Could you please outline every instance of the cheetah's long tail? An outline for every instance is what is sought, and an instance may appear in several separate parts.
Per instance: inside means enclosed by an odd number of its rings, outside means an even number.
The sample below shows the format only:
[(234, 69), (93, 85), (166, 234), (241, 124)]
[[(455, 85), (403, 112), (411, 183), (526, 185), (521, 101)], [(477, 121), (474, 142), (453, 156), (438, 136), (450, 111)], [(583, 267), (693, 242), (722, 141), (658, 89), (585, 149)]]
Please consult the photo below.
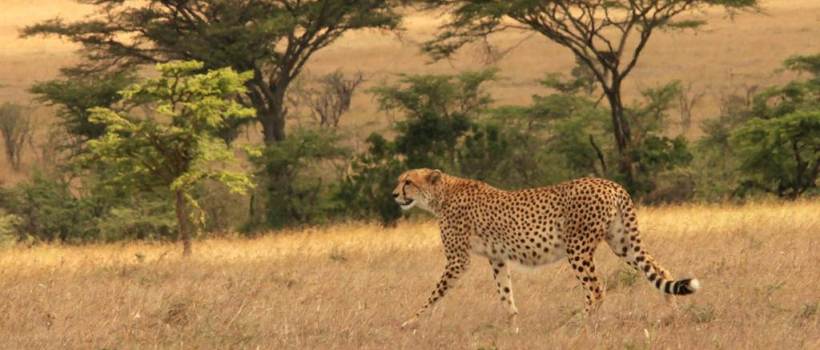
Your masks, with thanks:
[(684, 295), (693, 294), (701, 288), (699, 280), (695, 278), (689, 278), (676, 280), (672, 279), (669, 273), (657, 264), (651, 256), (641, 248), (639, 251), (627, 257), (627, 262), (645, 275), (648, 280), (659, 290), (667, 294), (680, 295)]
[(676, 280), (671, 278), (671, 274), (661, 267), (654, 259), (651, 255), (647, 253), (641, 245), (641, 241), (639, 237), (635, 213), (634, 206), (628, 196), (622, 204), (621, 211), (622, 219), (625, 223), (626, 231), (630, 232), (630, 237), (624, 244), (623, 257), (628, 264), (644, 274), (647, 279), (659, 290), (667, 294), (680, 295), (684, 295), (693, 294), (701, 288), (699, 280), (695, 278), (689, 278)]
[(696, 291), (700, 289), (700, 283), (698, 279), (694, 278), (690, 278), (678, 280), (668, 280), (664, 281), (660, 278), (655, 282), (655, 286), (660, 290), (667, 294), (682, 295), (686, 295), (695, 293)]

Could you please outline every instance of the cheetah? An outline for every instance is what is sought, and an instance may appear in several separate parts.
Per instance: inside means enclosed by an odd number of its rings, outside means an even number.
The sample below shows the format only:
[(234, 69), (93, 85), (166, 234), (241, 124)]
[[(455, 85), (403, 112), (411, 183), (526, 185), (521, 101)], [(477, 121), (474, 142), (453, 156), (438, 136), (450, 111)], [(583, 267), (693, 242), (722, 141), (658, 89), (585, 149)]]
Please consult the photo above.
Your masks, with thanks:
[(586, 293), (584, 316), (593, 313), (601, 303), (604, 291), (593, 260), (594, 252), (602, 240), (606, 241), (612, 251), (645, 276), (658, 289), (668, 295), (686, 295), (696, 292), (700, 287), (699, 281), (693, 278), (676, 280), (646, 252), (639, 235), (635, 209), (629, 194), (619, 185), (611, 181), (598, 178), (582, 178), (547, 187), (510, 191), (498, 189), (480, 181), (461, 178), (445, 174), (439, 170), (415, 169), (402, 173), (392, 195), (404, 211), (416, 207), (431, 212), (439, 218), (440, 233), (446, 259), (445, 271), (428, 300), (401, 328), (415, 325), (419, 317), (446, 294), (466, 271), (471, 261), (471, 253), (489, 260), (500, 298), (514, 326), (518, 310), (514, 301), (510, 271), (510, 263), (533, 267), (551, 263), (566, 258)]

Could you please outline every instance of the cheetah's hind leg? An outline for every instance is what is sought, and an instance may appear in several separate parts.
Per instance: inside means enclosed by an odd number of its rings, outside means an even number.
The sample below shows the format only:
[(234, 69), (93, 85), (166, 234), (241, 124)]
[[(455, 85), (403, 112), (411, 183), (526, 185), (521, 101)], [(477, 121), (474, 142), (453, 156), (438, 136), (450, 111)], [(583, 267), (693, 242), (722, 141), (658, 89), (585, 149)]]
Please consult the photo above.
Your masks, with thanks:
[(517, 319), (518, 310), (515, 304), (512, 288), (512, 285), (509, 265), (502, 260), (490, 259), (489, 261), (492, 269), (498, 292), (501, 301), (507, 309), (509, 326), (514, 333), (518, 333), (519, 329)]

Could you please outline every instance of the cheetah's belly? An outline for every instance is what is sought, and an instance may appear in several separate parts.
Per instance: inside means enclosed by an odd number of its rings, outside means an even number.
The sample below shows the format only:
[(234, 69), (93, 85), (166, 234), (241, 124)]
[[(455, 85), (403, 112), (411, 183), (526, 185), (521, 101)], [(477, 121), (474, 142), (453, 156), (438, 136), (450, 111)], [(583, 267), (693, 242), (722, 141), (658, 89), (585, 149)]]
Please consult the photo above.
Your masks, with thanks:
[(546, 234), (542, 237), (540, 236), (527, 237), (529, 236), (510, 237), (476, 236), (471, 236), (469, 240), (471, 253), (488, 258), (493, 260), (513, 262), (521, 265), (530, 267), (548, 264), (556, 261), (566, 256), (565, 246), (562, 240), (555, 236), (550, 240)]

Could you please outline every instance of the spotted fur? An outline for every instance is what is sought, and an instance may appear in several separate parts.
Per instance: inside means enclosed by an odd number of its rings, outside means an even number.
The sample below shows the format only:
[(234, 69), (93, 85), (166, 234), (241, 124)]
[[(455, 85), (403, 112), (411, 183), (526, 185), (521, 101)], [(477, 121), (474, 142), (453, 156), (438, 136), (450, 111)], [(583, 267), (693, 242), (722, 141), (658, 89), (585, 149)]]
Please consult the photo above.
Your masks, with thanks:
[(593, 261), (594, 252), (601, 241), (606, 241), (612, 251), (644, 275), (659, 290), (669, 294), (682, 295), (694, 293), (700, 285), (697, 279), (674, 280), (645, 250), (639, 235), (635, 208), (628, 193), (620, 186), (612, 181), (596, 178), (583, 178), (548, 187), (511, 191), (500, 190), (482, 182), (447, 175), (438, 170), (414, 169), (401, 175), (393, 195), (397, 203), (406, 211), (415, 206), (438, 215), (446, 262), (445, 271), (428, 301), (404, 326), (411, 324), (450, 290), (467, 269), (471, 261), (471, 253), (489, 259), (500, 298), (512, 319), (518, 313), (513, 296), (509, 263), (535, 267), (566, 258), (586, 293), (585, 313), (589, 314), (598, 308), (605, 292)]

